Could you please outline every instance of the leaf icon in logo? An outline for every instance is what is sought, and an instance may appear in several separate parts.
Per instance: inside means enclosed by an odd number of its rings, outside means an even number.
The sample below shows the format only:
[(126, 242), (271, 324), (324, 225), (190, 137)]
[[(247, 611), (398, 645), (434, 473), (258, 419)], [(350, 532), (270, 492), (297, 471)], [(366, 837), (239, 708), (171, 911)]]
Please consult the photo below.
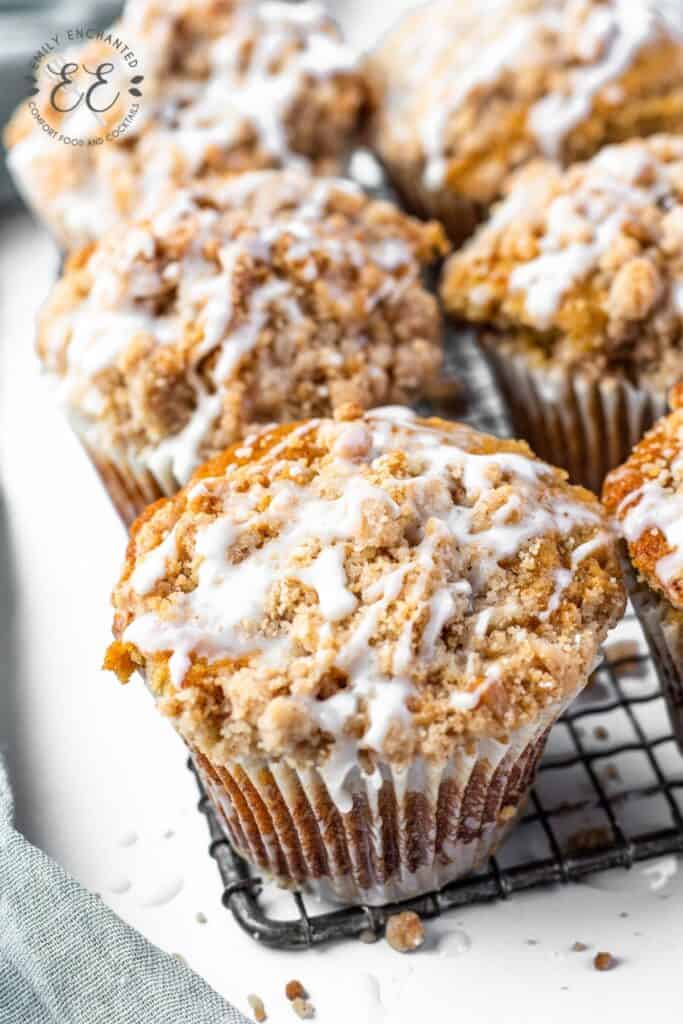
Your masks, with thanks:
[(127, 91), (132, 95), (138, 97), (139, 97), (143, 96), (140, 90), (135, 88), (131, 88)]
[(137, 75), (131, 79), (131, 84), (136, 85), (140, 83), (144, 80), (144, 76), (142, 75)]

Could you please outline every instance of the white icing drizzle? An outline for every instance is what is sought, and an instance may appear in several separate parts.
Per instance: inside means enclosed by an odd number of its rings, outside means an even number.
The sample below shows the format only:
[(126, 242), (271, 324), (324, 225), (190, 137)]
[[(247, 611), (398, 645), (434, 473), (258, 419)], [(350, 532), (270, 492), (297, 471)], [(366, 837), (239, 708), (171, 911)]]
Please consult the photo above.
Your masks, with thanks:
[[(214, 659), (249, 654), (251, 663), (274, 665), (273, 654), (294, 656), (288, 636), (267, 631), (260, 625), (278, 588), (299, 580), (312, 591), (320, 613), (320, 664), (333, 664), (348, 676), (348, 686), (324, 701), (298, 697), (323, 730), (336, 737), (340, 746), (327, 766), (334, 778), (344, 777), (342, 747), (381, 749), (392, 721), (410, 722), (406, 701), (414, 691), (412, 677), (414, 666), (433, 659), (445, 628), (456, 613), (465, 617), (499, 565), (545, 535), (562, 536), (581, 526), (597, 527), (597, 533), (575, 550), (568, 566), (556, 572), (556, 587), (543, 618), (557, 609), (579, 563), (609, 539), (598, 511), (551, 489), (548, 465), (514, 452), (474, 453), (469, 448), (471, 434), (445, 431), (416, 420), (411, 412), (396, 407), (367, 413), (363, 421), (318, 427), (332, 433), (331, 453), (335, 494), (320, 492), (318, 483), (297, 484), (292, 461), (286, 478), (277, 474), (292, 438), (284, 437), (267, 456), (268, 488), (254, 485), (247, 493), (218, 484), (224, 503), (220, 517), (197, 526), (194, 545), (197, 585), (192, 592), (173, 592), (162, 617), (148, 610), (127, 627), (123, 637), (147, 655), (169, 651), (172, 682), (180, 688), (194, 657)], [(349, 589), (345, 565), (346, 545), (377, 517), (397, 518), (402, 510), (390, 493), (396, 486), (417, 511), (429, 497), (430, 512), (409, 558), (366, 587), (361, 599)], [(452, 708), (464, 711), (475, 708), (488, 685), (501, 676), (501, 666), (472, 651), (462, 650), (463, 688), (452, 694)], [(363, 473), (396, 449), (408, 452), (415, 463), (414, 474), (377, 487)], [(131, 583), (150, 590), (171, 547), (172, 534), (138, 564)], [(400, 600), (413, 608), (397, 641), (382, 639), (382, 625), (392, 605)], [(357, 742), (344, 737), (344, 723), (357, 712), (359, 699), (367, 703), (369, 722), (365, 735)], [(480, 516), (493, 489), (508, 480), (515, 491), (482, 528)], [(263, 544), (234, 562), (230, 552), (245, 532), (268, 527)], [(440, 552), (457, 544), (463, 570), (454, 578), (444, 577)], [(474, 617), (474, 635), (484, 636), (496, 609), (488, 608)], [(330, 655), (330, 626), (343, 630), (341, 647)], [(391, 674), (381, 668), (381, 654), (389, 643)], [(417, 651), (412, 648), (417, 617), (424, 625)], [(457, 477), (463, 498), (453, 502), (450, 489)], [(201, 493), (211, 489), (212, 480), (201, 481)], [(314, 429), (315, 423), (298, 427), (296, 434)]]
[(137, 565), (130, 578), (131, 587), (140, 595), (146, 595), (165, 574), (167, 559), (176, 552), (176, 534), (175, 527), (157, 547), (149, 551)]

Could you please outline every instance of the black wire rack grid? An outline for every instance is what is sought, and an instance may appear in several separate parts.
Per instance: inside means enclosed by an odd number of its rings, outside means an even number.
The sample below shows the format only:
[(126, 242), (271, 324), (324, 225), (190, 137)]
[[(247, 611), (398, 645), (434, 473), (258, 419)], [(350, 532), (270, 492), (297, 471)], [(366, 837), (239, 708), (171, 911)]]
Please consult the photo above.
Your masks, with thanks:
[[(222, 902), (242, 928), (258, 942), (280, 949), (304, 949), (336, 939), (381, 936), (388, 917), (402, 910), (414, 910), (424, 919), (471, 904), (503, 899), (539, 886), (578, 881), (587, 875), (611, 868), (628, 869), (638, 862), (665, 855), (683, 853), (683, 759), (677, 750), (665, 711), (657, 665), (634, 615), (630, 614), (618, 628), (627, 639), (610, 640), (585, 694), (566, 712), (552, 733), (523, 817), (508, 840), (479, 874), (451, 883), (439, 891), (382, 907), (355, 906), (329, 910), (299, 892), (291, 892), (293, 914), (285, 920), (270, 914), (263, 881), (232, 848), (199, 781), (199, 808), (206, 818), (210, 834), (209, 852), (216, 862), (223, 887)], [(465, 384), (467, 395), (460, 419), (502, 436), (509, 433), (506, 417), (488, 369), (469, 333), (455, 332), (448, 347), (447, 368)]]

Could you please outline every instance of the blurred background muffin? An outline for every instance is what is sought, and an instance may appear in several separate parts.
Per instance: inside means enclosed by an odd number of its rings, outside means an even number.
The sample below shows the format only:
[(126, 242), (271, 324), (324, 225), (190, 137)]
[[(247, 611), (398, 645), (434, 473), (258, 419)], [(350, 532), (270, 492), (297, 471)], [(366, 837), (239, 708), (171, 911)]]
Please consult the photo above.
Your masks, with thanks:
[(371, 200), (352, 183), (293, 171), (263, 171), (173, 194), (151, 218), (116, 227), (97, 244), (74, 254), (40, 314), (38, 348), (43, 364), (57, 384), (75, 429), (98, 468), (124, 520), (129, 522), (147, 503), (182, 486), (198, 464), (260, 424), (328, 413), (338, 405), (352, 400), (363, 407), (413, 400), (429, 390), (441, 366), (441, 321), (436, 300), (421, 284), (421, 270), (447, 249), (441, 227), (410, 218), (388, 202)]
[[(92, 71), (112, 58), (112, 47), (96, 37), (79, 48), (45, 57), (46, 71), (36, 76), (39, 94), (20, 106), (5, 132), (10, 169), (24, 198), (51, 230), (62, 247), (69, 248), (99, 237), (105, 229), (156, 199), (160, 190), (213, 175), (294, 164), (326, 173), (341, 169), (353, 145), (367, 93), (351, 52), (344, 45), (334, 23), (317, 3), (239, 3), (234, 0), (131, 0), (111, 32), (123, 42), (134, 58), (115, 60), (105, 95), (94, 97), (99, 108), (112, 93), (117, 99), (98, 115), (82, 102), (72, 106), (71, 92), (92, 85)], [(78, 69), (69, 76), (76, 84), (58, 98), (59, 113), (50, 96), (66, 61), (77, 61)], [(50, 127), (86, 144), (66, 145), (49, 136), (36, 121), (38, 116)]]
[(566, 164), (589, 157), (602, 145), (661, 131), (677, 131), (683, 129), (683, 13), (678, 5), (661, 0), (485, 0), (479, 3), (454, 3), (450, 0), (436, 0), (408, 13), (386, 36), (369, 59), (367, 68), (377, 106), (371, 130), (372, 144), (398, 191), (414, 211), (441, 218), (456, 241), (468, 234), (484, 210), (501, 195), (510, 173), (539, 156)]
[(666, 409), (666, 391), (683, 376), (683, 138), (658, 136), (605, 148), (588, 163), (575, 165), (564, 173), (545, 164), (525, 171), (488, 223), (446, 265), (442, 283), (443, 300), (449, 313), (480, 325), (481, 336), (509, 405), (516, 430), (547, 460), (565, 467), (573, 480), (599, 490), (607, 471), (622, 462), (642, 435)]
[(151, 508), (134, 524), (123, 574), (114, 594), (116, 638), (104, 663), (126, 681), (136, 668), (188, 745), (235, 849), (283, 883), (301, 885), (341, 900), (377, 904), (432, 890), (476, 867), (491, 855), (520, 810), (551, 725), (587, 681), (601, 642), (624, 608), (614, 542), (598, 501), (587, 491), (567, 485), (563, 473), (535, 459), (525, 444), (482, 435), (460, 424), (418, 419), (405, 408), (362, 412), (349, 405), (329, 418), (267, 429), (204, 466), (178, 495)]

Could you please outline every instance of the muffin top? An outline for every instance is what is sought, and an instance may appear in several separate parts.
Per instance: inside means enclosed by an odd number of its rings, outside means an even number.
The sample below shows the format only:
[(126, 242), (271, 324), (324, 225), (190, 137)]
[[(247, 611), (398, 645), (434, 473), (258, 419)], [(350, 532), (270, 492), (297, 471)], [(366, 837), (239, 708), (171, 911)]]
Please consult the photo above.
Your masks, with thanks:
[(603, 501), (607, 509), (616, 519), (636, 570), (654, 590), (661, 594), (677, 609), (683, 609), (683, 384), (678, 384), (670, 393), (671, 414), (661, 419), (636, 446), (625, 464), (612, 471), (604, 482)]
[(476, 4), (437, 0), (408, 13), (386, 37), (369, 61), (368, 70), (377, 104), (372, 139), (386, 163), (412, 165), (426, 190), (451, 189), (486, 204), (497, 197), (510, 170), (539, 155), (568, 162), (591, 155), (603, 143), (683, 125), (683, 16), (664, 0), (486, 0)]
[(433, 379), (441, 360), (441, 326), (436, 300), (420, 283), (420, 269), (446, 248), (441, 228), (408, 217), (388, 202), (370, 200), (357, 186), (339, 179), (315, 178), (299, 171), (262, 171), (176, 193), (153, 217), (113, 229), (100, 242), (73, 255), (40, 315), (38, 348), (45, 367), (60, 380), (62, 395), (82, 434), (99, 453), (116, 452), (148, 468), (168, 494), (187, 481), (192, 469), (258, 424), (329, 413), (336, 405), (353, 400), (366, 407), (415, 397)]
[[(19, 187), (62, 244), (70, 248), (98, 237), (112, 224), (156, 199), (160, 189), (210, 175), (294, 164), (333, 174), (352, 145), (366, 96), (365, 85), (334, 24), (317, 3), (238, 3), (233, 0), (130, 0), (112, 33), (125, 41), (138, 65), (132, 69), (117, 59), (106, 98), (118, 87), (118, 99), (109, 110), (95, 117), (81, 102), (72, 113), (60, 114), (49, 101), (55, 78), (46, 73), (38, 76), (39, 94), (19, 108), (5, 134), (10, 167)], [(113, 58), (110, 45), (96, 38), (80, 49), (65, 54), (64, 59), (90, 69)], [(40, 129), (37, 114), (56, 131), (72, 137), (102, 140), (100, 145), (66, 145)], [(132, 72), (143, 79), (135, 102), (129, 92)], [(83, 89), (93, 80), (83, 71)]]
[(506, 200), (497, 207), (491, 220), (446, 264), (442, 284), (443, 299), (451, 313), (498, 328), (502, 342), (514, 336), (517, 345), (528, 346), (539, 361), (549, 360), (552, 365), (581, 366), (597, 374), (608, 368), (657, 387), (669, 387), (683, 372), (683, 138), (658, 136), (605, 148), (591, 160), (561, 173), (549, 164), (536, 165), (520, 175)]
[(570, 699), (586, 681), (601, 641), (624, 607), (613, 539), (599, 503), (587, 490), (568, 485), (564, 473), (537, 460), (524, 443), (493, 438), (456, 423), (420, 419), (400, 406), (366, 412), (348, 405), (336, 417), (265, 429), (202, 467), (183, 491), (154, 505), (134, 524), (123, 574), (114, 592), (116, 639), (104, 663), (125, 681), (136, 667), (142, 670), (161, 707), (188, 742), (216, 763), (255, 755), (319, 765), (333, 774), (357, 758), (370, 770), (378, 754), (399, 765), (417, 756), (440, 760), (478, 736), (504, 740), (512, 730)]

